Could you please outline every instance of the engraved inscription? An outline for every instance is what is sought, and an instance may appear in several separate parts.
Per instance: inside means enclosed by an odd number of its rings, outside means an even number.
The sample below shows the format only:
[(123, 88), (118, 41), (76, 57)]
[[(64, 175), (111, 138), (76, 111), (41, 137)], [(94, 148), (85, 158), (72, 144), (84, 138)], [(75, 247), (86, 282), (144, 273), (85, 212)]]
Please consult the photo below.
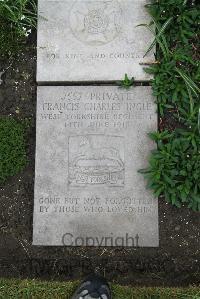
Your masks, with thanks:
[(137, 25), (150, 23), (151, 19), (145, 7), (149, 0), (45, 0), (38, 0), (38, 17), (37, 82), (69, 82), (116, 81), (120, 79), (122, 75), (126, 73), (130, 76), (134, 77), (136, 81), (147, 81), (152, 79), (152, 75), (144, 71), (144, 65), (155, 61), (155, 47), (144, 57), (147, 45), (152, 41), (152, 33), (145, 28)]
[[(144, 180), (137, 170), (145, 168), (151, 150), (155, 149), (155, 144), (148, 137), (146, 133), (157, 130), (157, 120), (156, 107), (150, 86), (139, 86), (131, 87), (128, 91), (112, 85), (106, 86), (38, 86), (37, 122), (37, 133), (36, 166), (34, 210), (34, 230), (33, 241), (34, 245), (55, 246), (76, 246), (76, 244), (67, 243), (67, 234), (71, 234), (74, 239), (94, 238), (95, 242), (88, 246), (112, 246), (102, 241), (105, 236), (119, 237), (119, 233), (124, 236), (128, 233), (140, 236), (140, 246), (158, 246), (158, 214), (157, 203), (150, 191), (146, 189)], [(65, 235), (65, 243), (62, 241)]]
[(83, 184), (91, 185), (95, 185), (104, 184), (110, 186), (117, 187), (115, 186), (124, 187), (124, 138), (120, 136), (91, 135), (90, 135), (83, 136), (69, 136), (69, 184), (72, 186), (83, 186)]
[(122, 21), (123, 17), (122, 14), (122, 10), (118, 1), (79, 1), (81, 0), (75, 2), (70, 12), (70, 26), (73, 33), (76, 38), (82, 42), (92, 46), (96, 46), (106, 44), (110, 42), (116, 38), (121, 33), (122, 29)]

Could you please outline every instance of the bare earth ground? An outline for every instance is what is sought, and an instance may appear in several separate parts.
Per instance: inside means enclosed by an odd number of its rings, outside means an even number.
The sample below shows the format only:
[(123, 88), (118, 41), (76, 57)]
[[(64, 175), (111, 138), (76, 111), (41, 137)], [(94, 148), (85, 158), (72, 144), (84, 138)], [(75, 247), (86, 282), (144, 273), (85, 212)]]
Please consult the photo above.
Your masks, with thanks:
[[(79, 278), (94, 270), (106, 276), (111, 281), (126, 284), (149, 286), (185, 286), (191, 284), (198, 284), (200, 279), (198, 273), (200, 268), (199, 257), (200, 223), (199, 214), (186, 208), (178, 209), (167, 204), (161, 199), (159, 203), (160, 243), (160, 248), (136, 248), (130, 249), (114, 248), (84, 248), (40, 247), (32, 246), (32, 225), (34, 181), (35, 130), (36, 88), (35, 76), (36, 72), (36, 53), (34, 45), (28, 45), (24, 51), (3, 76), (3, 83), (0, 87), (0, 114), (15, 116), (22, 119), (27, 118), (31, 120), (27, 138), (27, 150), (29, 162), (25, 170), (20, 174), (8, 180), (0, 189), (0, 277), (23, 277), (61, 280)], [(0, 65), (5, 67), (9, 65), (5, 60)], [(170, 119), (165, 120), (170, 127)]]

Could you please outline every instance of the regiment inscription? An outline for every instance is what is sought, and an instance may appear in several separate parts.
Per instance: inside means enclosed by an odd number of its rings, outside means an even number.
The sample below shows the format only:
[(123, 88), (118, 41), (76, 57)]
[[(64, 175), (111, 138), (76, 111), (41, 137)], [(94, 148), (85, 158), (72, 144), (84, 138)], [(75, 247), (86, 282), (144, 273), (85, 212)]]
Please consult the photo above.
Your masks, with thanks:
[(144, 179), (137, 171), (147, 166), (147, 160), (150, 150), (154, 148), (154, 144), (147, 138), (147, 133), (157, 129), (157, 120), (156, 107), (151, 92), (151, 87), (134, 87), (127, 90), (121, 89), (115, 86), (46, 86), (40, 86), (38, 90), (36, 155), (33, 245), (55, 246), (53, 245), (65, 246), (158, 246), (158, 212), (157, 201), (146, 188)]

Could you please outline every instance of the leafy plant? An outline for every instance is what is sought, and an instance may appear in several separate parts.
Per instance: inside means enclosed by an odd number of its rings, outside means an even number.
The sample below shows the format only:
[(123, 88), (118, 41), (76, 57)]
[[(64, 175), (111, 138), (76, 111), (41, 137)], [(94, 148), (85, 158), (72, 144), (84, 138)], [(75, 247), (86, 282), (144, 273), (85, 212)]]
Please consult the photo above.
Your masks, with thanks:
[[(145, 26), (153, 33), (155, 38), (146, 53), (148, 53), (156, 44), (157, 48), (157, 53), (156, 58), (158, 63), (153, 65), (146, 69), (146, 72), (153, 74), (155, 78), (151, 81), (154, 95), (156, 97), (159, 108), (160, 116), (163, 117), (166, 112), (170, 111), (172, 117), (177, 119), (182, 130), (175, 129), (173, 133), (166, 131), (155, 133), (151, 133), (150, 136), (157, 144), (157, 150), (153, 151), (150, 157), (149, 168), (139, 171), (144, 174), (148, 182), (148, 187), (151, 188), (156, 196), (163, 196), (169, 202), (178, 207), (185, 205), (194, 210), (200, 210), (200, 103), (199, 98), (200, 90), (199, 86), (200, 74), (199, 47), (198, 37), (199, 33), (200, 7), (196, 1), (178, 0), (153, 0), (151, 4), (146, 6), (152, 18), (152, 22), (148, 25), (143, 23), (141, 26)], [(152, 29), (153, 25), (156, 31)]]
[(180, 130), (182, 131), (176, 131), (170, 134), (167, 130), (160, 133), (152, 133), (148, 135), (157, 143), (157, 150), (153, 151), (149, 161), (149, 168), (139, 171), (144, 174), (148, 181), (148, 187), (153, 190), (156, 197), (163, 195), (167, 201), (180, 208), (183, 203), (194, 210), (200, 210), (200, 145), (200, 136), (196, 132)]
[[(156, 45), (157, 42), (162, 50), (163, 55), (166, 60), (168, 60), (170, 56), (170, 52), (166, 41), (164, 33), (166, 29), (172, 21), (173, 19), (173, 17), (171, 17), (163, 24), (162, 28), (153, 18), (153, 20), (149, 25), (145, 24), (141, 24), (137, 26), (144, 26), (148, 28), (151, 31), (155, 38), (154, 37), (154, 41), (153, 41), (144, 55), (144, 58)], [(152, 29), (151, 25), (152, 26), (153, 24), (154, 28)]]
[(169, 30), (170, 33), (166, 37), (168, 45), (174, 46), (177, 41), (185, 45), (190, 43), (192, 39), (197, 38), (197, 33), (198, 31), (200, 18), (198, 1), (178, 0), (161, 0), (157, 1), (153, 0), (151, 4), (146, 5), (147, 8), (150, 14), (156, 21), (158, 23), (162, 25), (170, 18), (168, 17), (174, 17), (173, 21), (170, 25)]
[[(151, 82), (153, 83), (154, 95), (157, 97), (161, 115), (163, 115), (165, 108), (169, 108), (169, 100), (172, 104), (176, 104), (181, 98), (180, 108), (183, 101), (184, 103), (183, 108), (187, 110), (189, 104), (191, 113), (193, 112), (194, 104), (194, 97), (199, 98), (200, 89), (193, 79), (186, 73), (189, 72), (184, 70), (183, 65), (187, 70), (187, 66), (189, 69), (189, 64), (197, 69), (197, 75), (195, 72), (196, 78), (199, 71), (199, 62), (195, 63), (191, 58), (191, 53), (189, 49), (183, 51), (182, 52), (180, 48), (170, 49), (165, 36), (165, 31), (170, 24), (174, 19), (174, 17), (170, 17), (170, 18), (166, 20), (162, 27), (153, 19), (150, 25), (144, 24), (138, 25), (147, 27), (153, 34), (155, 38), (151, 45), (149, 47), (144, 56), (146, 56), (153, 48), (157, 43), (159, 48), (158, 51), (159, 55), (158, 55), (162, 62), (151, 67), (146, 69), (146, 72), (153, 74), (156, 78)], [(151, 28), (152, 23), (156, 31)], [(170, 92), (172, 94), (172, 98), (169, 97)], [(159, 89), (159, 92), (155, 93), (155, 91)], [(180, 82), (180, 78), (182, 79)]]
[(19, 50), (26, 40), (26, 38), (32, 28), (36, 27), (36, 22), (37, 18), (36, 11), (37, 11), (36, 4), (34, 0), (0, 0), (0, 29), (1, 27), (0, 34), (0, 56), (9, 56), (14, 54)]
[(125, 74), (125, 76), (123, 80), (122, 81), (118, 81), (117, 84), (121, 87), (125, 88), (129, 88), (130, 86), (134, 85), (134, 81), (135, 83), (134, 78), (133, 76), (130, 80), (127, 74)]
[(0, 117), (0, 183), (3, 183), (8, 177), (13, 176), (22, 170), (26, 166), (27, 162), (26, 152), (25, 147), (25, 127), (24, 123), (21, 123), (12, 118), (4, 117)]

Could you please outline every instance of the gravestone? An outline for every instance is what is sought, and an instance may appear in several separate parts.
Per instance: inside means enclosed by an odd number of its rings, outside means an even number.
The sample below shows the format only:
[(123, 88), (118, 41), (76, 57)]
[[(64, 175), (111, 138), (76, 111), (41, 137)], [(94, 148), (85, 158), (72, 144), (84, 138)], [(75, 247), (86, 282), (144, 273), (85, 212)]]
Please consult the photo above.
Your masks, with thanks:
[(144, 27), (137, 27), (138, 24), (150, 22), (150, 18), (144, 6), (150, 1), (144, 0), (79, 0), (75, 1), (67, 0), (39, 0), (38, 3), (39, 8), (38, 13), (38, 42), (37, 65), (37, 81), (41, 83), (48, 82), (98, 81), (109, 81), (122, 79), (125, 73), (139, 81), (148, 80), (152, 77), (143, 71), (143, 66), (139, 63), (152, 62), (154, 59), (154, 52), (149, 53), (144, 59), (143, 57), (153, 37), (151, 33)]
[(134, 87), (129, 90), (125, 90), (115, 86), (38, 86), (37, 111), (36, 169), (35, 176), (34, 223), (33, 245), (98, 246), (136, 246), (154, 247), (158, 246), (158, 210), (157, 201), (147, 189), (142, 175), (138, 173), (139, 169), (146, 167), (149, 154), (155, 145), (148, 137), (147, 133), (157, 129), (157, 114), (151, 87)]

